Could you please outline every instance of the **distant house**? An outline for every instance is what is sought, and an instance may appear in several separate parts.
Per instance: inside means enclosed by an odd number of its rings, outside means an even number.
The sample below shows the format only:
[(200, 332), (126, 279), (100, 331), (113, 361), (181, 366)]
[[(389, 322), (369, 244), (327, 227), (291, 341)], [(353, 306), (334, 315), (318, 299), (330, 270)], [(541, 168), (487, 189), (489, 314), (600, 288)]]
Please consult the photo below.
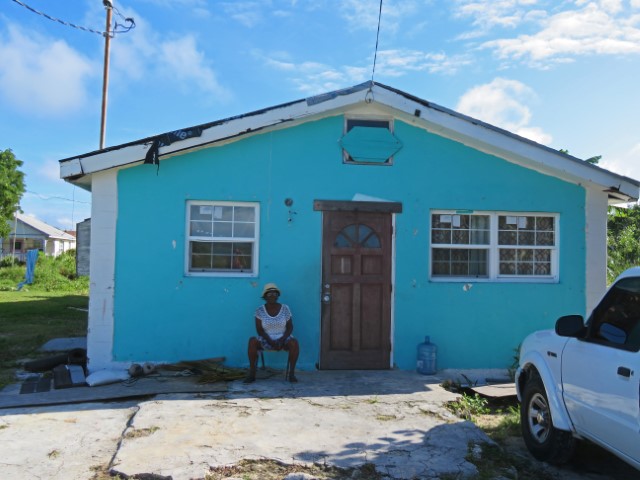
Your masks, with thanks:
[(24, 261), (28, 250), (37, 249), (49, 256), (57, 256), (66, 251), (76, 248), (76, 239), (74, 235), (49, 225), (42, 221), (30, 216), (25, 215), (20, 213), (16, 213), (15, 217), (10, 223), (11, 231), (8, 237), (1, 239), (0, 248), (0, 257), (13, 256), (19, 260)]
[[(92, 192), (88, 355), (90, 369), (127, 366), (134, 362), (163, 362), (224, 356), (231, 365), (246, 365), (247, 338), (255, 333), (254, 315), (264, 283), (275, 282), (282, 290), (282, 301), (291, 307), (301, 351), (299, 366), (304, 369), (411, 369), (416, 367), (416, 347), (428, 334), (438, 347), (438, 368), (507, 368), (513, 361), (514, 348), (533, 330), (552, 327), (563, 314), (585, 314), (606, 290), (607, 205), (638, 200), (640, 183), (491, 125), (382, 84), (368, 82), (360, 85), (60, 160), (61, 178)], [(286, 361), (281, 354), (269, 362)]]

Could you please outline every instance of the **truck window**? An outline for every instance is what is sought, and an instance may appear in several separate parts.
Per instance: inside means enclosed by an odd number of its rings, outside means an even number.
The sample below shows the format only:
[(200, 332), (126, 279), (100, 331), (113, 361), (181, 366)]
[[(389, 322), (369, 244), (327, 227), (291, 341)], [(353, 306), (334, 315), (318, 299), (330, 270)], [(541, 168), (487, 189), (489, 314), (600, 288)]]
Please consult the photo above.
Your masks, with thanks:
[(640, 278), (630, 277), (621, 280), (611, 287), (600, 303), (593, 312), (588, 322), (587, 340), (627, 350), (640, 351)]

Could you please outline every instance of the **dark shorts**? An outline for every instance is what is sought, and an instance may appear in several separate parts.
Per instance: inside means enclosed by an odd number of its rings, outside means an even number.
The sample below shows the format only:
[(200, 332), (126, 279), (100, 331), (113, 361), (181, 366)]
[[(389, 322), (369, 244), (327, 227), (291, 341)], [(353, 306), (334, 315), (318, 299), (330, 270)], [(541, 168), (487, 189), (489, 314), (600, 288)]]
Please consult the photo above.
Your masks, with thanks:
[[(273, 351), (274, 349), (267, 341), (267, 340), (260, 336), (256, 336), (259, 343), (259, 350), (266, 350)], [(294, 338), (293, 336), (289, 336), (286, 340), (284, 346), (283, 345), (283, 350), (288, 350), (289, 346), (289, 342)]]

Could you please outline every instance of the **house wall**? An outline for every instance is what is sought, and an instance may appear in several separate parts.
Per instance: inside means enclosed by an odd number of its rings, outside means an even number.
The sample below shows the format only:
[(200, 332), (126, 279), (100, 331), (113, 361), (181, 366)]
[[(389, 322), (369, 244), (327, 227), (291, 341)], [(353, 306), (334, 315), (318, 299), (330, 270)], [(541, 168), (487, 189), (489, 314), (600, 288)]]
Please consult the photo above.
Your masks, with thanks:
[[(585, 312), (585, 219), (586, 193), (582, 187), (526, 169), (399, 121), (395, 122), (395, 133), (404, 145), (391, 166), (343, 165), (339, 143), (343, 128), (342, 115), (245, 138), (240, 141), (163, 160), (157, 173), (155, 166), (143, 165), (118, 171), (115, 252), (115, 291), (112, 360), (119, 362), (140, 361), (170, 361), (225, 356), (230, 365), (246, 365), (246, 341), (254, 332), (253, 312), (260, 303), (261, 285), (275, 281), (282, 289), (281, 301), (290, 305), (294, 315), (295, 333), (302, 346), (299, 367), (311, 369), (318, 361), (320, 333), (321, 213), (313, 210), (313, 200), (351, 200), (356, 193), (403, 203), (403, 212), (395, 217), (395, 263), (393, 333), (394, 362), (400, 369), (414, 369), (416, 347), (427, 334), (438, 347), (438, 368), (507, 368), (513, 361), (514, 350), (527, 333), (542, 328), (551, 328), (559, 315)], [(559, 283), (471, 282), (471, 288), (463, 288), (467, 282), (435, 282), (429, 280), (429, 230), (431, 209), (459, 209), (560, 213)], [(185, 276), (185, 221), (187, 200), (259, 201), (261, 217), (259, 276), (251, 278)], [(91, 269), (93, 290), (95, 253), (92, 235)], [(285, 197), (293, 199), (293, 207), (284, 206)], [(92, 298), (92, 313), (96, 315), (97, 301)], [(296, 212), (289, 221), (289, 209)]]

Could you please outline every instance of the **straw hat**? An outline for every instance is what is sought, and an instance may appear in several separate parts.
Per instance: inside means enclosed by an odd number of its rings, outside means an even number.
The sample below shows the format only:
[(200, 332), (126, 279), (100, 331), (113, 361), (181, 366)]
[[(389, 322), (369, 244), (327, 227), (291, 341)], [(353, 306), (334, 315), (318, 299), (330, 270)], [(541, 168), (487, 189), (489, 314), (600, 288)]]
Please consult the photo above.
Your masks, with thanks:
[(275, 283), (268, 283), (263, 287), (262, 297), (266, 297), (264, 296), (270, 291), (276, 291), (279, 295), (281, 294), (280, 290)]

